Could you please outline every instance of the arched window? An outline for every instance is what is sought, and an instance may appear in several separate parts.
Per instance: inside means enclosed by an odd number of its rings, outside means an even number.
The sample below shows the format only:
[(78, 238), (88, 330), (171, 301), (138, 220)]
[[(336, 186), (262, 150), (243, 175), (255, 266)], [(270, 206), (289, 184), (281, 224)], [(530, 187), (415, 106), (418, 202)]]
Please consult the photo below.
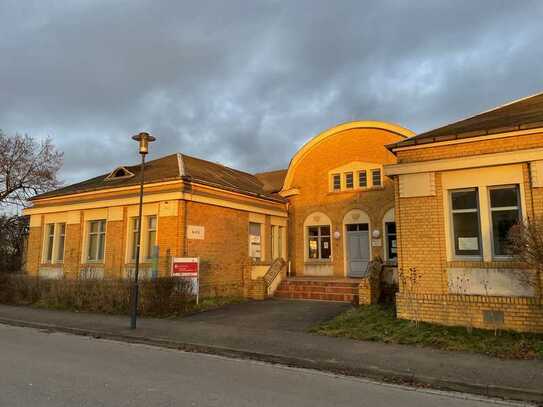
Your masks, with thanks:
[(332, 229), (332, 225), (329, 217), (321, 212), (315, 212), (307, 217), (304, 223), (304, 236), (305, 258), (310, 261), (326, 260), (327, 261), (331, 259), (332, 255), (331, 233)]

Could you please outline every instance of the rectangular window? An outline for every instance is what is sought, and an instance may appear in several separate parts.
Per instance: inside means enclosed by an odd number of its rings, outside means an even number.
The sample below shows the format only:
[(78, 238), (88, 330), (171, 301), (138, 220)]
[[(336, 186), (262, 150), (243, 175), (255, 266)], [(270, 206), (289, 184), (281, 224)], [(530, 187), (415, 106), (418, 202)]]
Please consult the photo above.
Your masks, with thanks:
[(329, 259), (331, 255), (331, 247), (330, 230), (330, 226), (308, 226), (308, 259)]
[(346, 188), (348, 189), (352, 189), (354, 186), (353, 173), (351, 172), (349, 172), (345, 174), (345, 178)]
[(66, 224), (64, 223), (60, 223), (56, 225), (57, 227), (58, 236), (57, 245), (57, 255), (56, 260), (60, 262), (64, 261), (64, 254), (65, 238)]
[(454, 243), (454, 251), (457, 256), (481, 256), (481, 240), (479, 215), (478, 192), (478, 188), (467, 189), (454, 191), (450, 191), (452, 222), (452, 228)]
[(366, 188), (367, 186), (367, 174), (366, 170), (363, 170), (359, 171), (359, 187), (362, 188)]
[(518, 222), (521, 216), (520, 209), (519, 191), (518, 186), (489, 187), (490, 199), (490, 204), (492, 227), (492, 240), (493, 254), (496, 256), (508, 256), (508, 235), (511, 228), (514, 224)]
[(104, 258), (105, 232), (106, 220), (94, 220), (89, 222), (88, 242), (87, 259), (89, 261), (102, 261)]
[(341, 178), (339, 174), (334, 174), (332, 177), (333, 186), (333, 190), (335, 191), (339, 191), (341, 188)]
[(260, 260), (262, 256), (261, 255), (261, 224), (252, 222), (249, 225), (249, 254), (251, 258), (256, 261)]
[(53, 254), (54, 236), (55, 224), (51, 223), (46, 225), (46, 235), (45, 242), (46, 246), (45, 251), (45, 261), (48, 262), (52, 262), (53, 258)]
[(372, 172), (372, 184), (375, 188), (375, 186), (380, 186), (382, 185), (381, 178), (381, 170), (379, 169), (373, 169)]
[(139, 218), (135, 217), (131, 219), (131, 224), (132, 222), (131, 228), (132, 232), (131, 233), (132, 237), (131, 242), (131, 260), (135, 261), (137, 257), (137, 249), (139, 242)]
[(387, 222), (385, 224), (387, 244), (387, 260), (393, 260), (397, 258), (397, 251), (396, 228), (396, 224), (393, 222)]
[(148, 259), (152, 258), (155, 254), (156, 241), (157, 231), (157, 219), (156, 215), (148, 217), (147, 243), (147, 257)]

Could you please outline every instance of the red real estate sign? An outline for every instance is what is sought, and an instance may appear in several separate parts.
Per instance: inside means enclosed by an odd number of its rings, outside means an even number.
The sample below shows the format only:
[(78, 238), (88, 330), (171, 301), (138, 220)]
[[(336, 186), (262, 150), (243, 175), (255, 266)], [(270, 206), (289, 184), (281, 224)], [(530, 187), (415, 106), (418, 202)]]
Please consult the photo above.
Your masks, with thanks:
[(171, 270), (172, 276), (183, 277), (191, 277), (193, 278), (198, 277), (199, 269), (199, 258), (173, 258), (172, 264), (172, 268)]

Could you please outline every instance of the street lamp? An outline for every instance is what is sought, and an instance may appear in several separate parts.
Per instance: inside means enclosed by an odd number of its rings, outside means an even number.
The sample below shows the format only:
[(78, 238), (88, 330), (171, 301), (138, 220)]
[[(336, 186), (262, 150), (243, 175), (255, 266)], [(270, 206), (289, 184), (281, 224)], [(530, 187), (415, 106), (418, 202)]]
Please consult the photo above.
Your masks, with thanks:
[(148, 152), (149, 143), (155, 141), (155, 138), (148, 133), (142, 132), (132, 137), (133, 140), (136, 140), (139, 144), (139, 152), (142, 156), (140, 171), (140, 187), (139, 206), (138, 227), (136, 253), (136, 260), (134, 278), (131, 293), (131, 318), (130, 329), (136, 329), (138, 300), (139, 288), (138, 284), (139, 268), (141, 243), (142, 219), (142, 214), (144, 183), (144, 175), (145, 157)]

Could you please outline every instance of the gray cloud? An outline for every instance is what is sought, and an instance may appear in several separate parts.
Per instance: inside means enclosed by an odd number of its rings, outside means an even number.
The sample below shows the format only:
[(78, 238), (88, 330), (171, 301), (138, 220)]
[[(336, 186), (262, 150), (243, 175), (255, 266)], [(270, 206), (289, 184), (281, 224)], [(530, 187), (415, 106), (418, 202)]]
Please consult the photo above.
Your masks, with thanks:
[(10, 1), (0, 2), (0, 128), (7, 132), (23, 132), (39, 137), (50, 135), (66, 155), (62, 176), (68, 183), (105, 172), (119, 164), (136, 162), (135, 146), (129, 136), (141, 130), (149, 130), (159, 138), (152, 148), (154, 158), (177, 150), (253, 172), (285, 167), (293, 154), (307, 139), (335, 124), (351, 120), (382, 120), (394, 122), (419, 132), (543, 89), (543, 27), (543, 4), (539, 0), (512, 2), (506, 0), (454, 1), (295, 1), (89, 1), (68, 2)]

